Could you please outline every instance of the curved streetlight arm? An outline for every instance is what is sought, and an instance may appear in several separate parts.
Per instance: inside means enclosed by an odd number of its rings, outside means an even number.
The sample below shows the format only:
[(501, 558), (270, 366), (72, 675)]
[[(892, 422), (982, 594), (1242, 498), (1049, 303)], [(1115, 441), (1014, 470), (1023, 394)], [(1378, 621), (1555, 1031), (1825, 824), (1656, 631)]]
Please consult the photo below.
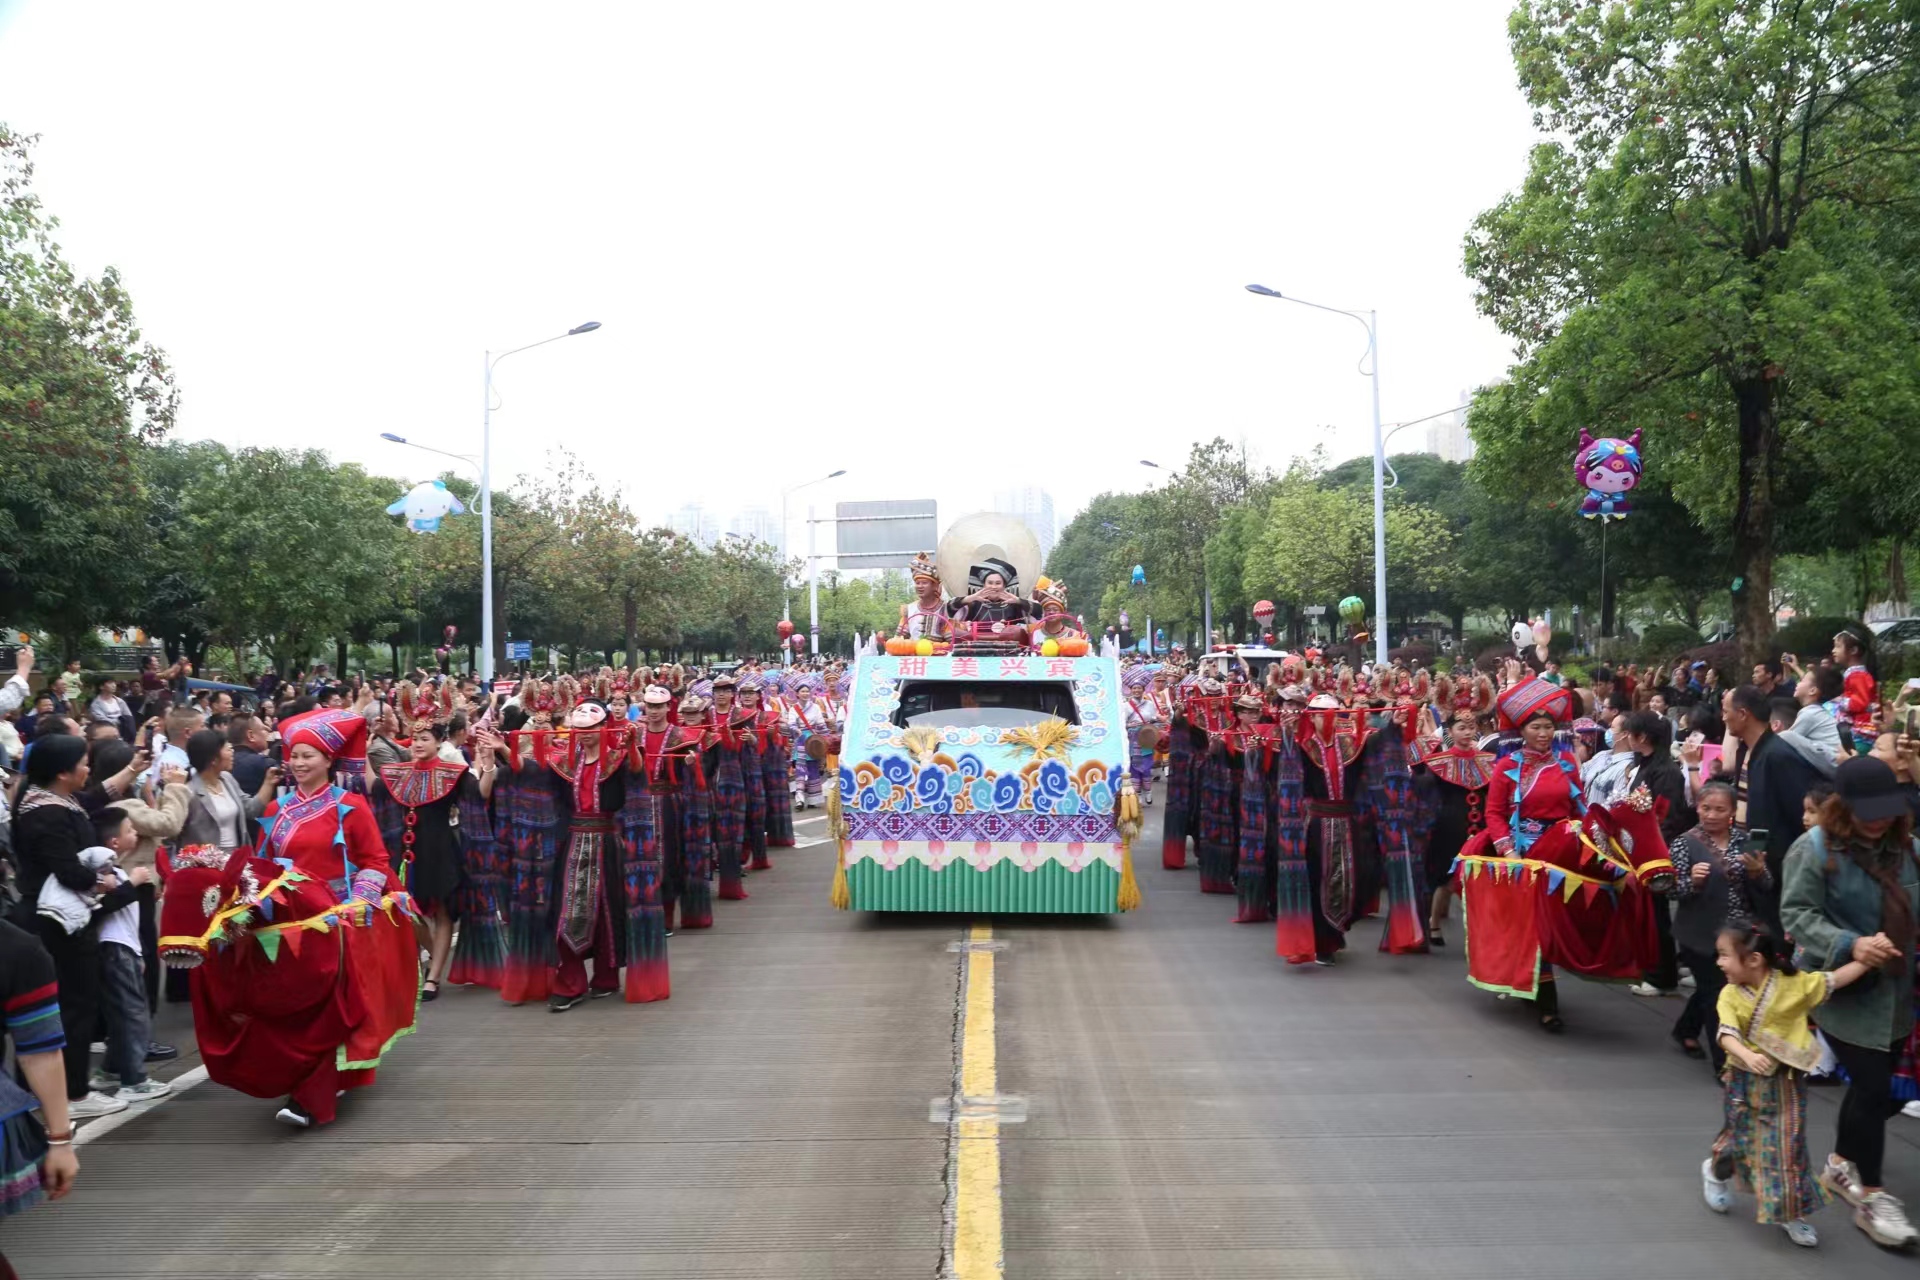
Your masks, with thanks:
[(557, 335), (495, 354), (491, 352), (487, 352), (487, 372), (489, 380), (493, 369), (508, 356), (570, 337), (594, 331), (601, 327), (600, 322), (589, 321)]
[(1354, 319), (1371, 333), (1371, 326), (1363, 314), (1354, 310), (1338, 308), (1314, 302), (1294, 296), (1273, 292), (1264, 295), (1344, 316)]
[(477, 474), (480, 470), (480, 460), (475, 456), (456, 453), (421, 444), (399, 436), (384, 432), (381, 438), (424, 451), (460, 460), (473, 467)]
[(790, 486), (782, 491), (783, 499), (800, 489), (832, 479), (847, 474), (844, 468), (820, 477)]
[[(1373, 357), (1377, 340), (1373, 324), (1366, 314), (1357, 311), (1333, 307), (1275, 291), (1262, 286), (1248, 285), (1248, 291), (1264, 297), (1269, 297), (1348, 317), (1361, 324), (1368, 336), (1369, 346), (1364, 360)], [(1370, 371), (1363, 367), (1359, 371), (1368, 376)]]
[(1390, 489), (1397, 487), (1398, 481), (1397, 473), (1385, 459), (1384, 454), (1385, 441), (1389, 440), (1401, 430), (1407, 427), (1420, 424), (1468, 409), (1470, 405), (1462, 405), (1449, 410), (1441, 411), (1423, 417), (1405, 421), (1397, 424), (1386, 432), (1382, 442), (1383, 456), (1383, 464), (1393, 480), (1386, 487)]
[(507, 356), (535, 348), (572, 335), (571, 331), (545, 339), (501, 352), (490, 357), (490, 365), (496, 365)]

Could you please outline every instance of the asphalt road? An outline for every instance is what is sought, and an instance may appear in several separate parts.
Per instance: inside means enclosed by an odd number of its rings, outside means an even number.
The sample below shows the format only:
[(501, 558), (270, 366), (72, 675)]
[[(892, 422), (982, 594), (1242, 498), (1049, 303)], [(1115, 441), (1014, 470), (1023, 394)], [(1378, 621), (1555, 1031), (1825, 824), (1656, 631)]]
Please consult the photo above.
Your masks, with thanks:
[[(595, 1001), (558, 1016), (474, 989), (448, 990), (334, 1127), (294, 1134), (271, 1122), (272, 1105), (202, 1083), (83, 1143), (77, 1191), (0, 1228), (0, 1246), (26, 1277), (645, 1277), (941, 1277), (953, 1268), (953, 1143), (936, 1111), (957, 1092), (967, 920), (845, 915), (829, 908), (830, 845), (776, 854), (777, 868), (749, 879), (750, 901), (718, 904), (718, 928), (673, 939), (673, 999), (650, 1006)], [(1231, 899), (1198, 895), (1194, 871), (1163, 872), (1154, 855), (1137, 860), (1146, 909), (1114, 919), (1008, 917), (993, 921), (998, 1089), (1025, 1106), (1003, 1114), (999, 1141), (1006, 1276), (1027, 1278), (1532, 1277), (1911, 1275), (1915, 1260), (1882, 1253), (1830, 1208), (1818, 1251), (1794, 1249), (1778, 1229), (1708, 1213), (1698, 1197), (1697, 1167), (1719, 1124), (1719, 1092), (1704, 1066), (1672, 1051), (1664, 1034), (1676, 1005), (1576, 981), (1563, 999), (1569, 1034), (1548, 1038), (1521, 1007), (1469, 988), (1458, 949), (1428, 957), (1381, 957), (1372, 921), (1335, 969), (1290, 969), (1273, 956), (1270, 926), (1233, 926)], [(1920, 1121), (1895, 1120), (1888, 1181), (1920, 1202)], [(1816, 1159), (1831, 1136), (1838, 1090), (1816, 1089), (1811, 1123)], [(161, 1029), (191, 1044), (176, 1007)]]

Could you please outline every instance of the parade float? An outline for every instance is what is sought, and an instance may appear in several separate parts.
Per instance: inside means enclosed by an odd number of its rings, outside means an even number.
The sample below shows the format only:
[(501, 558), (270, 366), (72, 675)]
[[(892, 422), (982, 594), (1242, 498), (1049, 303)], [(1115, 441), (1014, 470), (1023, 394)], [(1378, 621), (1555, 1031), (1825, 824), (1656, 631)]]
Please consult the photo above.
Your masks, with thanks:
[[(962, 620), (943, 639), (896, 637), (883, 652), (857, 662), (842, 737), (830, 762), (829, 812), (839, 848), (833, 900), (840, 908), (867, 911), (1106, 913), (1132, 909), (1140, 900), (1129, 860), (1141, 813), (1126, 769), (1127, 743), (1117, 662), (1097, 655), (1084, 634), (1040, 638), (1022, 621)], [(956, 601), (979, 589), (989, 564), (1010, 583), (1039, 585), (1039, 549), (1023, 525), (1007, 517), (979, 515), (959, 520), (942, 540), (937, 561), (942, 588)]]

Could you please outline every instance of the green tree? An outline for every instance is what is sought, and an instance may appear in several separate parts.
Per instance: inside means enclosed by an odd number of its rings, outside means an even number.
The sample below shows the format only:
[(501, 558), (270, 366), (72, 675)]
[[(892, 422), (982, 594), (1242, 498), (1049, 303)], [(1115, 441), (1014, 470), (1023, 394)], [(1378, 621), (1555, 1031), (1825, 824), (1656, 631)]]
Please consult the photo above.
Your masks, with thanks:
[(782, 610), (783, 583), (777, 546), (736, 535), (722, 537), (710, 554), (712, 616), (726, 625), (727, 650), (738, 656), (767, 648), (766, 642)]
[(1109, 588), (1125, 586), (1137, 557), (1144, 555), (1142, 495), (1105, 492), (1095, 497), (1062, 531), (1046, 563), (1047, 576), (1067, 583), (1073, 607), (1088, 612), (1089, 625), (1099, 629), (1117, 622), (1117, 616), (1107, 612), (1103, 600)]
[[(1229, 510), (1262, 500), (1275, 483), (1270, 473), (1250, 463), (1244, 445), (1217, 438), (1193, 444), (1185, 466), (1171, 474), (1165, 484), (1140, 496), (1136, 521), (1143, 564), (1162, 608), (1155, 611), (1156, 626), (1164, 620), (1170, 633), (1201, 619), (1205, 591), (1210, 584), (1217, 592), (1224, 584), (1210, 582), (1206, 547)], [(1239, 629), (1244, 632), (1246, 619), (1239, 617)]]
[(890, 633), (897, 627), (901, 597), (889, 593), (885, 583), (847, 575), (834, 571), (822, 571), (819, 590), (821, 643), (822, 652), (846, 656), (857, 640), (875, 631)]
[[(1476, 396), (1472, 423), (1488, 488), (1525, 489), (1562, 476), (1580, 428), (1610, 435), (1643, 425), (1649, 465), (1670, 475), (1675, 496), (1707, 529), (1727, 531), (1729, 581), (1738, 636), (1750, 657), (1761, 657), (1772, 628), (1773, 557), (1810, 528), (1835, 529), (1845, 496), (1898, 457), (1901, 424), (1912, 420), (1920, 374), (1911, 281), (1896, 247), (1911, 242), (1916, 193), (1915, 26), (1906, 0), (1648, 0), (1633, 4), (1524, 0), (1509, 22), (1515, 64), (1543, 135), (1522, 188), (1474, 221), (1464, 256), (1482, 310), (1515, 340), (1519, 360), (1509, 381)], [(1915, 512), (1878, 503), (1849, 507), (1852, 526), (1910, 527)]]
[[(1387, 494), (1437, 512), (1454, 532), (1456, 548), (1463, 543), (1474, 522), (1482, 518), (1488, 499), (1473, 482), (1464, 464), (1449, 462), (1434, 454), (1408, 453), (1388, 458)], [(1397, 582), (1389, 582), (1389, 608), (1402, 623), (1434, 613), (1448, 616), (1456, 636), (1464, 634), (1466, 613), (1486, 602), (1494, 586), (1468, 571), (1458, 559), (1452, 571), (1436, 579), (1431, 587), (1401, 589)], [(1322, 486), (1346, 489), (1372, 503), (1373, 457), (1365, 454), (1329, 468), (1319, 477)]]
[(194, 562), (206, 595), (205, 611), (210, 634), (237, 653), (251, 640), (263, 642), (282, 672), (302, 663), (327, 638), (344, 635), (356, 615), (389, 607), (398, 578), (396, 563), (404, 533), (377, 502), (396, 482), (375, 482), (356, 466), (335, 467), (321, 452), (248, 449), (195, 472), (180, 501), (180, 517), (195, 551)]
[(198, 550), (182, 517), (182, 503), (197, 474), (231, 465), (231, 453), (217, 442), (171, 442), (138, 451), (145, 525), (131, 558), (139, 567), (140, 586), (130, 618), (162, 643), (169, 657), (186, 657), (198, 668), (203, 667), (212, 637), (209, 603), (214, 584), (208, 581), (198, 561)]
[(0, 616), (53, 630), (70, 650), (93, 625), (129, 621), (138, 608), (142, 567), (139, 556), (145, 508), (139, 454), (143, 445), (164, 435), (172, 425), (178, 398), (164, 353), (144, 339), (135, 321), (131, 300), (114, 268), (90, 278), (67, 263), (52, 235), (58, 226), (32, 190), (31, 146), (37, 139), (0, 125)]
[[(1274, 599), (1296, 606), (1332, 605), (1348, 594), (1371, 600), (1374, 582), (1374, 532), (1372, 503), (1349, 489), (1321, 487), (1310, 473), (1296, 470), (1268, 502), (1246, 559), (1245, 590), (1250, 595), (1263, 593), (1270, 585)], [(1386, 509), (1386, 531), (1389, 602), (1400, 592), (1432, 592), (1442, 587), (1454, 569), (1454, 535), (1445, 518), (1433, 509), (1396, 498)]]

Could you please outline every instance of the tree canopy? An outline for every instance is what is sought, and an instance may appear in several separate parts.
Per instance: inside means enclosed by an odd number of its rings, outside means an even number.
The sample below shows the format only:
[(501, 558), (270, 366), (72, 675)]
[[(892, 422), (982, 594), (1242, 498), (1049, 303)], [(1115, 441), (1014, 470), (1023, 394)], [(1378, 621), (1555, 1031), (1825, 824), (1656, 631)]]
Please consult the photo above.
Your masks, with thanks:
[(136, 454), (141, 447), (164, 436), (173, 423), (178, 398), (165, 354), (143, 337), (118, 273), (110, 268), (94, 279), (74, 270), (53, 238), (58, 226), (32, 191), (31, 138), (0, 124), (0, 361), (0, 617), (31, 617), (59, 635), (77, 636), (103, 607), (124, 615), (143, 589), (138, 566), (124, 554), (145, 532)]
[(1521, 188), (1475, 220), (1464, 251), (1481, 310), (1514, 340), (1517, 360), (1508, 380), (1477, 395), (1470, 421), (1487, 487), (1520, 492), (1563, 477), (1581, 428), (1603, 436), (1643, 428), (1646, 465), (1700, 528), (1727, 531), (1721, 565), (1742, 645), (1757, 656), (1772, 630), (1774, 555), (1829, 547), (1913, 525), (1915, 484), (1868, 482), (1895, 469), (1920, 386), (1913, 270), (1916, 134), (1914, 15), (1905, 0), (1650, 0), (1629, 4), (1525, 0), (1509, 23), (1515, 65), (1542, 135)]

